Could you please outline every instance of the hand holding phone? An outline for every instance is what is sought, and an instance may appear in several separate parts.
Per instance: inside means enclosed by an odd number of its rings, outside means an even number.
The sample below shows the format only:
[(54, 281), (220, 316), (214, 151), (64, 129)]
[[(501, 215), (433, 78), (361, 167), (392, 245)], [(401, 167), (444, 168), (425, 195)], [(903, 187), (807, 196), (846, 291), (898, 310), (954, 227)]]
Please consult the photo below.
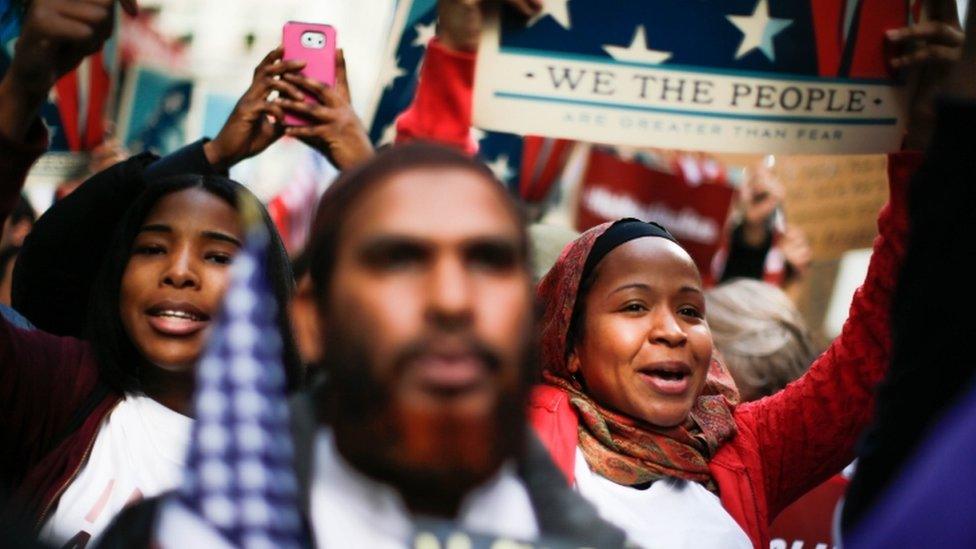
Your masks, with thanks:
[[(307, 64), (302, 71), (302, 75), (330, 86), (335, 86), (335, 67), (337, 43), (335, 30), (331, 25), (290, 21), (283, 26), (283, 43), (284, 53), (283, 60), (304, 60)], [(309, 123), (303, 118), (292, 114), (286, 114), (284, 121), (287, 126), (304, 126)], [(306, 96), (305, 102), (316, 103), (314, 98)]]

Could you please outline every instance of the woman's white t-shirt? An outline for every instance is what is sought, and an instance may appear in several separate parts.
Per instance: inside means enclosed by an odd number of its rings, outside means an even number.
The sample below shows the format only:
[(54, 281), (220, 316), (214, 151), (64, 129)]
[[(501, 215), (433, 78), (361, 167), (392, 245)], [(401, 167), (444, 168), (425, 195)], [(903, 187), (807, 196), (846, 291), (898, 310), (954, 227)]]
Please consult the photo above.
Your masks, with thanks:
[(577, 446), (575, 461), (575, 486), (578, 492), (594, 505), (602, 518), (626, 531), (628, 541), (646, 549), (661, 548), (712, 548), (747, 549), (753, 547), (747, 535), (722, 506), (718, 497), (698, 483), (674, 479), (656, 481), (645, 490), (615, 483), (591, 471), (581, 450)]
[(90, 455), (62, 496), (41, 531), (41, 540), (59, 546), (77, 536), (78, 541), (94, 540), (127, 504), (176, 488), (180, 483), (193, 420), (174, 411), (143, 395), (127, 395), (105, 419), (96, 436)]

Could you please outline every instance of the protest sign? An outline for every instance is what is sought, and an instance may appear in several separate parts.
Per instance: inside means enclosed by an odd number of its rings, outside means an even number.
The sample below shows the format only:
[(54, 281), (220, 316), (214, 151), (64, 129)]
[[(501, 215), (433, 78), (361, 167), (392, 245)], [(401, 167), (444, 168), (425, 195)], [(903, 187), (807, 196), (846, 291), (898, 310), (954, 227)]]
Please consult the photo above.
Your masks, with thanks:
[[(783, 208), (786, 224), (803, 229), (809, 241), (814, 261), (836, 261), (848, 250), (871, 247), (877, 232), (877, 214), (888, 198), (887, 156), (883, 155), (811, 156), (775, 156), (773, 171), (784, 189)], [(762, 157), (757, 155), (717, 154), (716, 158), (734, 170), (751, 169), (759, 163)]]
[(877, 233), (877, 213), (887, 200), (886, 157), (879, 155), (860, 156), (828, 158), (806, 156), (777, 159), (776, 171), (784, 187), (785, 195), (783, 206), (787, 223), (801, 228), (807, 235), (815, 260), (838, 260), (847, 250), (870, 247)]
[(168, 154), (186, 143), (186, 121), (193, 93), (193, 80), (163, 68), (135, 64), (130, 70), (123, 91), (119, 119), (119, 130), (122, 143), (130, 150), (149, 150), (159, 154)]
[(480, 46), (475, 85), (474, 125), (486, 129), (623, 145), (733, 152), (802, 153), (861, 153), (890, 151), (899, 147), (903, 123), (903, 91), (890, 76), (884, 60), (884, 30), (907, 24), (907, 4), (876, 0), (845, 2), (838, 0), (708, 0), (693, 2), (602, 0), (546, 0), (541, 13), (525, 22), (509, 8), (490, 18)]
[(577, 228), (581, 231), (603, 222), (628, 217), (661, 223), (674, 235), (693, 258), (701, 272), (708, 273), (712, 258), (723, 242), (724, 228), (733, 196), (733, 189), (723, 182), (690, 183), (681, 176), (653, 169), (640, 163), (624, 160), (607, 151), (595, 148), (590, 153), (588, 164), (582, 180), (577, 215)]
[[(886, 155), (857, 155), (849, 156), (776, 156), (773, 170), (784, 189), (783, 209), (786, 225), (802, 229), (811, 248), (812, 261), (800, 284), (791, 290), (791, 295), (819, 343), (825, 343), (838, 334), (839, 323), (828, 316), (828, 305), (833, 301), (842, 257), (851, 250), (870, 248), (877, 234), (877, 214), (888, 198)], [(761, 156), (720, 154), (717, 158), (733, 168), (750, 168), (760, 161)], [(847, 292), (847, 302), (840, 307), (845, 316), (851, 292)], [(856, 282), (863, 280), (863, 270)]]

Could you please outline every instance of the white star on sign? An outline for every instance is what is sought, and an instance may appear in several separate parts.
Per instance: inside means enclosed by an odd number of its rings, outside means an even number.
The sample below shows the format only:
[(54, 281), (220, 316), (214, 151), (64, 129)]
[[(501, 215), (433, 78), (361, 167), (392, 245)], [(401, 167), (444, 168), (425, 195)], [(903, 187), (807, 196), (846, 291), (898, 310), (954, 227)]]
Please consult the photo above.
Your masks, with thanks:
[(471, 139), (477, 143), (478, 143), (486, 137), (486, 132), (475, 127), (470, 127), (470, 133)]
[(513, 175), (513, 171), (509, 165), (508, 156), (504, 154), (500, 154), (493, 162), (486, 162), (486, 164), (498, 179), (503, 182), (507, 182)]
[(758, 48), (770, 61), (775, 62), (775, 53), (773, 43), (773, 37), (793, 23), (791, 19), (774, 18), (769, 16), (767, 0), (759, 0), (751, 16), (744, 16), (728, 15), (727, 19), (737, 27), (744, 35), (734, 58), (739, 59)]
[(380, 74), (380, 81), (383, 85), (384, 89), (391, 87), (396, 79), (406, 75), (407, 73), (403, 68), (399, 66), (399, 57), (389, 57), (385, 62)]
[(542, 0), (543, 6), (539, 12), (528, 20), (527, 25), (530, 27), (547, 15), (551, 17), (566, 30), (571, 30), (571, 24), (568, 7), (569, 0)]
[(432, 22), (428, 25), (424, 25), (420, 23), (414, 26), (414, 29), (417, 34), (417, 36), (412, 43), (412, 46), (417, 47), (426, 47), (429, 42), (436, 34), (436, 22)]
[(646, 36), (644, 26), (638, 25), (630, 45), (626, 47), (617, 45), (606, 44), (602, 46), (613, 58), (619, 61), (635, 62), (640, 63), (659, 64), (665, 62), (672, 56), (671, 52), (662, 51), (650, 49), (647, 45)]

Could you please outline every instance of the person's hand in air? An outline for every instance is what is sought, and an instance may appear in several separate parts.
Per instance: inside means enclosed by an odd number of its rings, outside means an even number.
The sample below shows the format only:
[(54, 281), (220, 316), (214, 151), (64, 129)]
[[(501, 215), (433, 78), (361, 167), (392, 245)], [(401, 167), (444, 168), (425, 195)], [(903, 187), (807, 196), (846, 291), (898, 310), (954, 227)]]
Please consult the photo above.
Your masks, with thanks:
[(955, 0), (931, 0), (925, 4), (929, 19), (916, 25), (888, 30), (886, 36), (889, 48), (889, 64), (891, 68), (904, 74), (909, 82), (910, 98), (908, 122), (905, 148), (920, 150), (925, 148), (934, 128), (934, 99), (941, 92), (951, 67), (961, 58), (965, 35), (960, 24)]
[(277, 100), (281, 107), (308, 122), (305, 126), (291, 126), (286, 129), (285, 134), (297, 138), (320, 152), (339, 170), (345, 170), (371, 157), (374, 151), (364, 126), (352, 108), (343, 51), (338, 49), (336, 57), (336, 85), (332, 87), (297, 73), (286, 74), (284, 78), (287, 82), (299, 88), (316, 100), (316, 103), (284, 98)]
[(262, 152), (284, 134), (283, 120), (285, 114), (278, 103), (270, 99), (271, 93), (277, 91), (280, 97), (303, 99), (304, 95), (298, 88), (282, 77), (297, 73), (306, 65), (304, 60), (283, 60), (283, 48), (279, 47), (268, 53), (255, 69), (251, 85), (237, 103), (228, 119), (216, 137), (204, 145), (204, 151), (211, 165), (220, 170), (226, 170), (237, 163)]

